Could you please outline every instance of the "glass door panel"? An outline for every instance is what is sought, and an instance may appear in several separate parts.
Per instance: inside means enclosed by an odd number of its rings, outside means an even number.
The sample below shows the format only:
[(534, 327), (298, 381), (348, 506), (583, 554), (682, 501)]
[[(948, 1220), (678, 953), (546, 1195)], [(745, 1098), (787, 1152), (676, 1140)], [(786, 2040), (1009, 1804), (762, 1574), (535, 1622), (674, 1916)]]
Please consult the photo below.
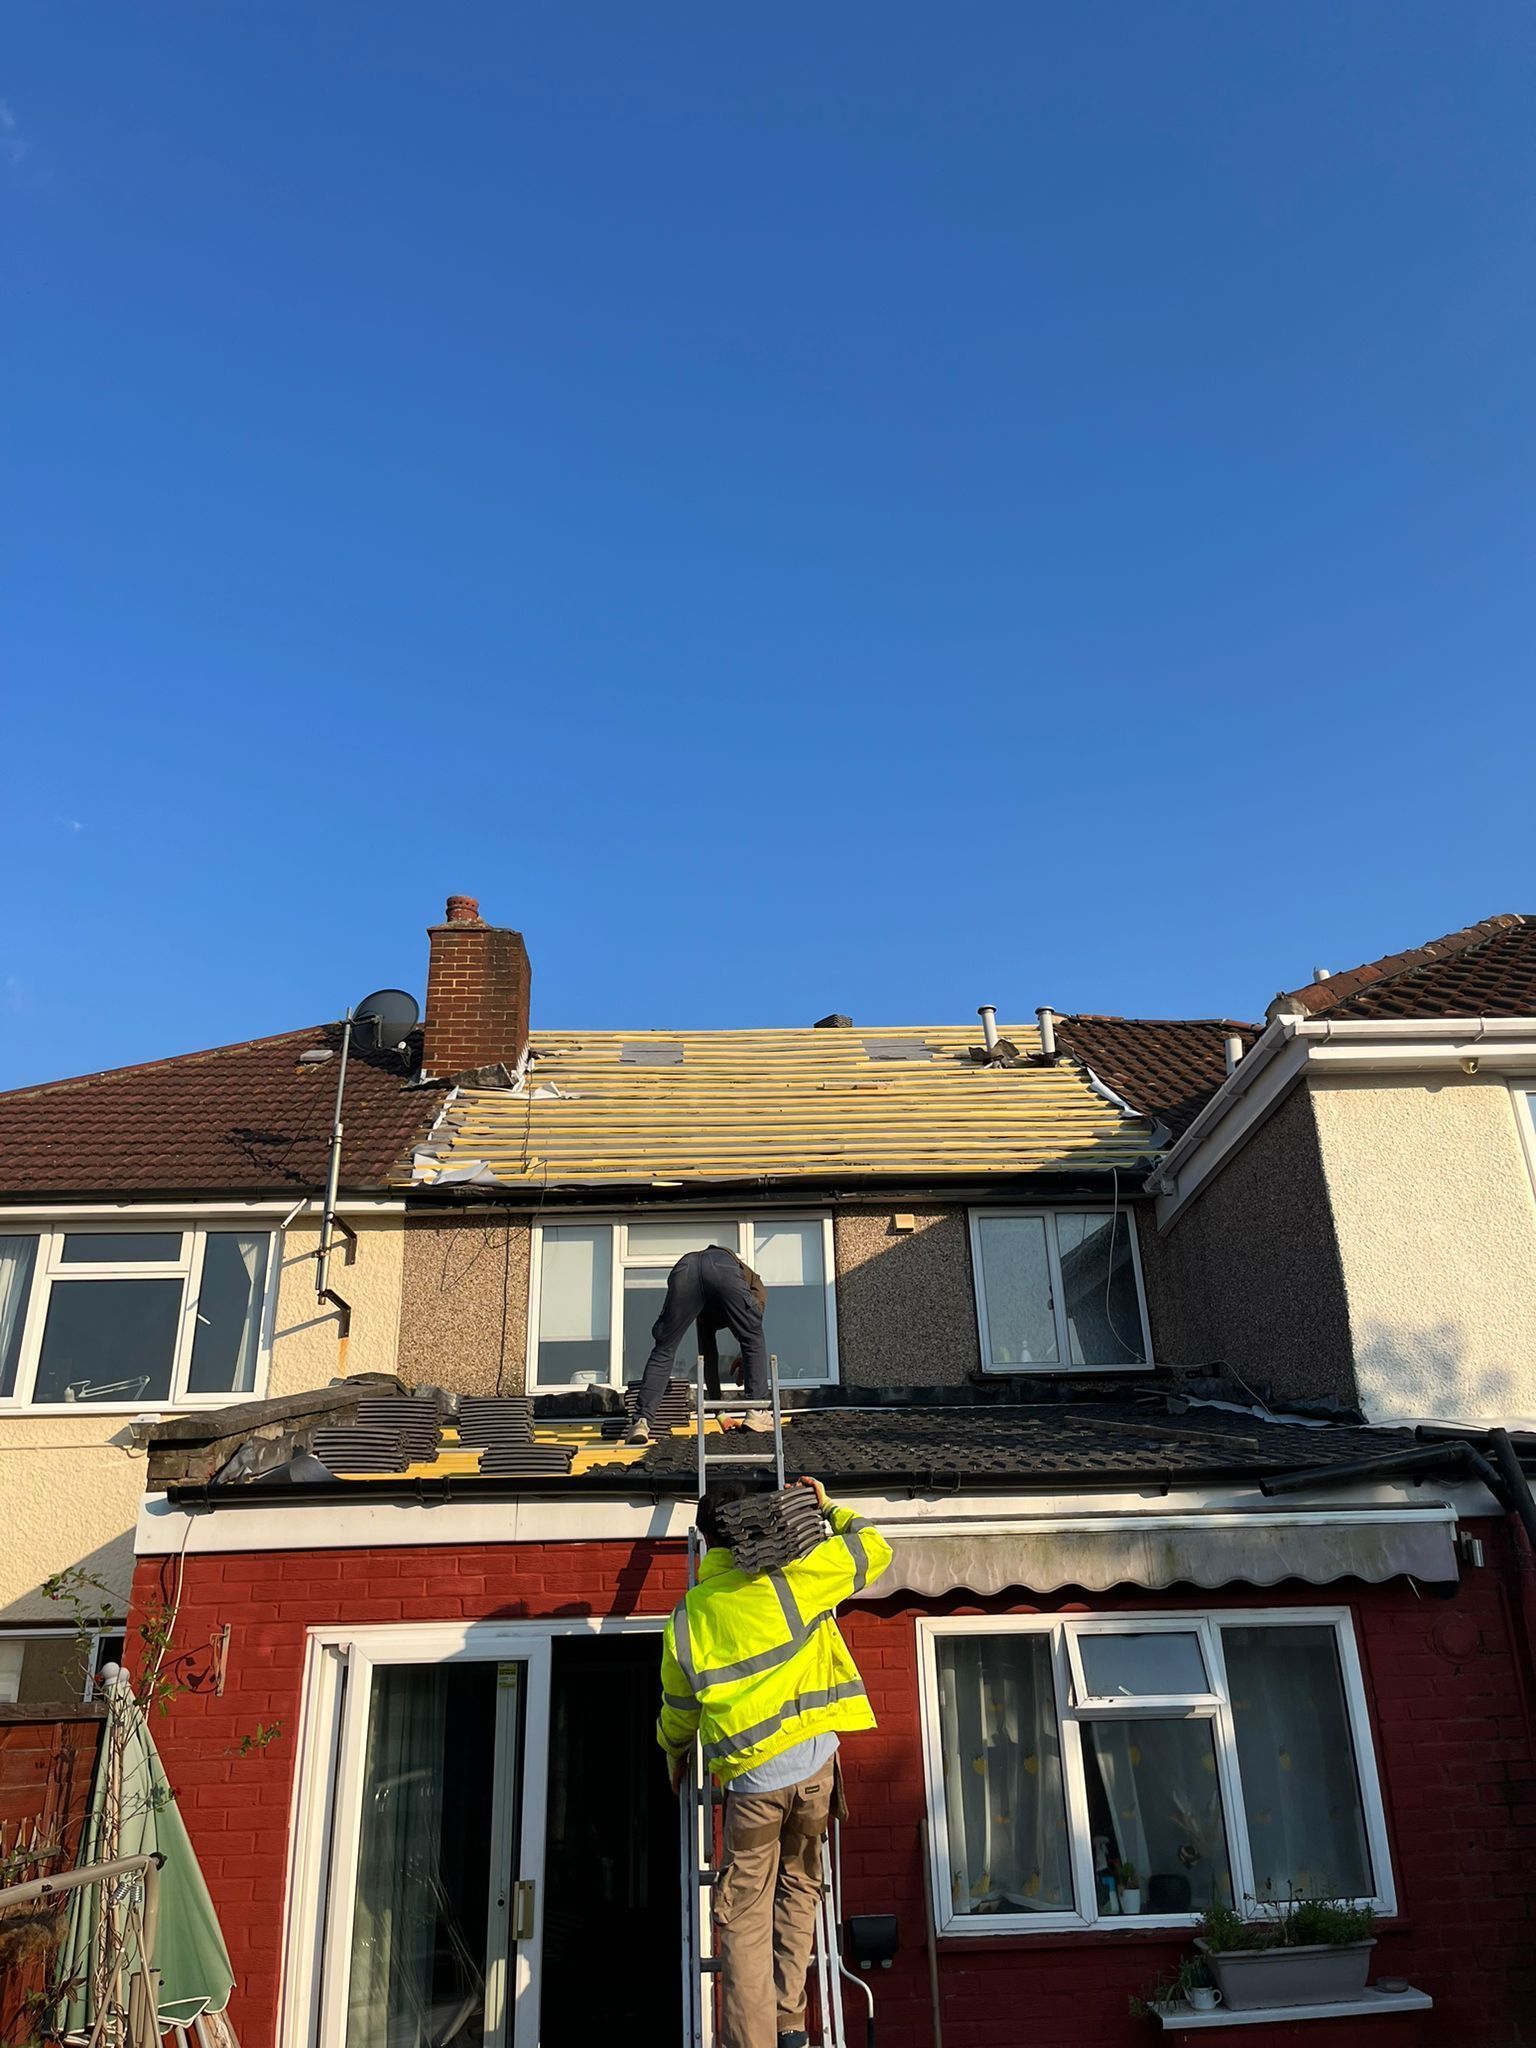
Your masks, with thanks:
[(536, 1996), (536, 1874), (525, 1866), (524, 1750), (528, 1716), (529, 1666), (523, 1661), (454, 1661), (372, 1665), (363, 1725), (354, 1735), (358, 1792), (348, 1921), (333, 1928), (333, 1963), (344, 1986), (344, 2048), (519, 2048), (537, 2038), (536, 2008), (521, 2025), (525, 1990)]

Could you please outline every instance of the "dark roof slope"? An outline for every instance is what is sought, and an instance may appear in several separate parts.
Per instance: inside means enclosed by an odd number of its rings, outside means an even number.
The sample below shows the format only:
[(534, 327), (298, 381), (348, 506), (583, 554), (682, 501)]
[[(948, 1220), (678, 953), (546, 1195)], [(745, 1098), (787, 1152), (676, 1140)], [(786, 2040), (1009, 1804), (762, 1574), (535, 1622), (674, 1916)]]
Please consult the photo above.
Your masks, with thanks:
[[(320, 1189), (324, 1179), (337, 1073), (334, 1057), (317, 1065), (300, 1065), (299, 1055), (312, 1047), (339, 1048), (340, 1027), (328, 1025), (0, 1094), (0, 1190), (6, 1197), (165, 1194), (295, 1195)], [(346, 1094), (341, 1184), (352, 1191), (383, 1188), (396, 1161), (426, 1130), (444, 1098), (442, 1087), (409, 1085), (418, 1061), (415, 1047), (402, 1054), (352, 1052)]]
[(1056, 1017), (1057, 1045), (1087, 1066), (1134, 1109), (1161, 1122), (1176, 1139), (1226, 1076), (1224, 1040), (1235, 1033), (1242, 1039), (1245, 1052), (1254, 1042), (1261, 1027), (1225, 1019), (1154, 1020), (1082, 1014)]
[(1277, 997), (1270, 1007), (1271, 1017), (1286, 1011), (1358, 1019), (1536, 1015), (1536, 918), (1511, 913), (1497, 915), (1409, 950), (1357, 966)]

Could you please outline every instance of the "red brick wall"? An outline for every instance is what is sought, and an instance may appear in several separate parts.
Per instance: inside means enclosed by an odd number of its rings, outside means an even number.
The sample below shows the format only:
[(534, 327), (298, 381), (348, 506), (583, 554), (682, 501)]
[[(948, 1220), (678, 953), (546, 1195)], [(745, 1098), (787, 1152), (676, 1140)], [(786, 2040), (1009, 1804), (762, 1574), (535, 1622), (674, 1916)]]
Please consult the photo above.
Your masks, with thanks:
[[(1531, 1869), (1536, 1868), (1536, 1776), (1525, 1659), (1512, 1628), (1517, 1587), (1503, 1528), (1485, 1527), (1490, 1559), (1448, 1600), (1401, 1585), (1188, 1597), (1130, 1593), (1077, 1604), (1126, 1610), (1194, 1605), (1349, 1604), (1353, 1609), (1373, 1715), (1401, 1913), (1381, 1935), (1376, 1974), (1402, 1973), (1437, 1998), (1434, 2014), (1371, 2020), (1368, 2039), (1383, 2048), (1415, 2043), (1501, 2048), (1536, 2042)], [(187, 1559), (176, 1638), (200, 1673), (211, 1633), (233, 1624), (224, 1696), (200, 1682), (156, 1729), (227, 1935), (241, 1987), (233, 2016), (245, 2048), (270, 2048), (273, 2036), (288, 1827), (306, 1627), (341, 1623), (667, 1612), (684, 1584), (680, 1547), (646, 1543), (287, 1553)], [(848, 1912), (897, 1912), (903, 1948), (895, 1969), (874, 1974), (882, 2048), (930, 2048), (919, 1830), (924, 1805), (912, 1602), (852, 1610), (845, 1627), (882, 1725), (845, 1745), (851, 1814), (843, 1842)], [(946, 2048), (1129, 2048), (1157, 2037), (1127, 2016), (1127, 2002), (1187, 1949), (1178, 1937), (1129, 1931), (993, 1940), (945, 1940), (939, 1957)], [(1243, 2041), (1260, 2048), (1295, 2034), (1312, 2048), (1345, 2048), (1363, 2024), (1312, 2022), (1300, 2027), (1248, 2028)], [(158, 1608), (176, 1567), (141, 1563), (135, 1604)], [(285, 1728), (277, 1743), (245, 1757), (235, 1753), (242, 1735), (277, 1718)], [(1025, 1602), (955, 1603), (946, 1612), (1024, 1610)]]

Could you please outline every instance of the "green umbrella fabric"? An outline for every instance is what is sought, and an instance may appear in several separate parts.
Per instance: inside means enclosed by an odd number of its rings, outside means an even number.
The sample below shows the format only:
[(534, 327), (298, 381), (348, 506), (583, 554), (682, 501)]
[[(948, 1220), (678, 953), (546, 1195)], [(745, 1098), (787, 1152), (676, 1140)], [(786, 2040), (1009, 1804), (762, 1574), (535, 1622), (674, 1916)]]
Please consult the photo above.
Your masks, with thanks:
[[(200, 2015), (224, 2012), (234, 1984), (229, 1956), (202, 1873), (144, 1716), (125, 1675), (107, 1682), (108, 1711), (79, 1860), (82, 1864), (157, 1853), (164, 1859), (159, 1874), (158, 1929), (153, 1960), (161, 1979), (158, 2014), (162, 2027), (189, 2027)], [(72, 2031), (93, 2024), (90, 1993), (93, 1945), (101, 1904), (101, 1886), (88, 1886), (73, 1893), (64, 1961), (75, 1992), (68, 2001), (66, 2027)]]

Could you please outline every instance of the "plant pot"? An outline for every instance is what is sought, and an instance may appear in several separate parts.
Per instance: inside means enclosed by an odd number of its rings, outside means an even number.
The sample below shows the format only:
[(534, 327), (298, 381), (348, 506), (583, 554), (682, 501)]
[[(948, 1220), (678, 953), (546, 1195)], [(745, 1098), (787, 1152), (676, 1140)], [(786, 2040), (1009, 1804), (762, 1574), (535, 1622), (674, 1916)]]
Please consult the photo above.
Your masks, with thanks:
[(1344, 1945), (1275, 1946), (1213, 1952), (1202, 1937), (1194, 1943), (1203, 1956), (1228, 2009), (1238, 2011), (1344, 2001), (1359, 1997), (1365, 1990), (1374, 1938)]
[(1121, 1913), (1127, 1915), (1139, 1915), (1142, 1909), (1142, 1894), (1139, 1888), (1121, 1889), (1119, 1896)]

